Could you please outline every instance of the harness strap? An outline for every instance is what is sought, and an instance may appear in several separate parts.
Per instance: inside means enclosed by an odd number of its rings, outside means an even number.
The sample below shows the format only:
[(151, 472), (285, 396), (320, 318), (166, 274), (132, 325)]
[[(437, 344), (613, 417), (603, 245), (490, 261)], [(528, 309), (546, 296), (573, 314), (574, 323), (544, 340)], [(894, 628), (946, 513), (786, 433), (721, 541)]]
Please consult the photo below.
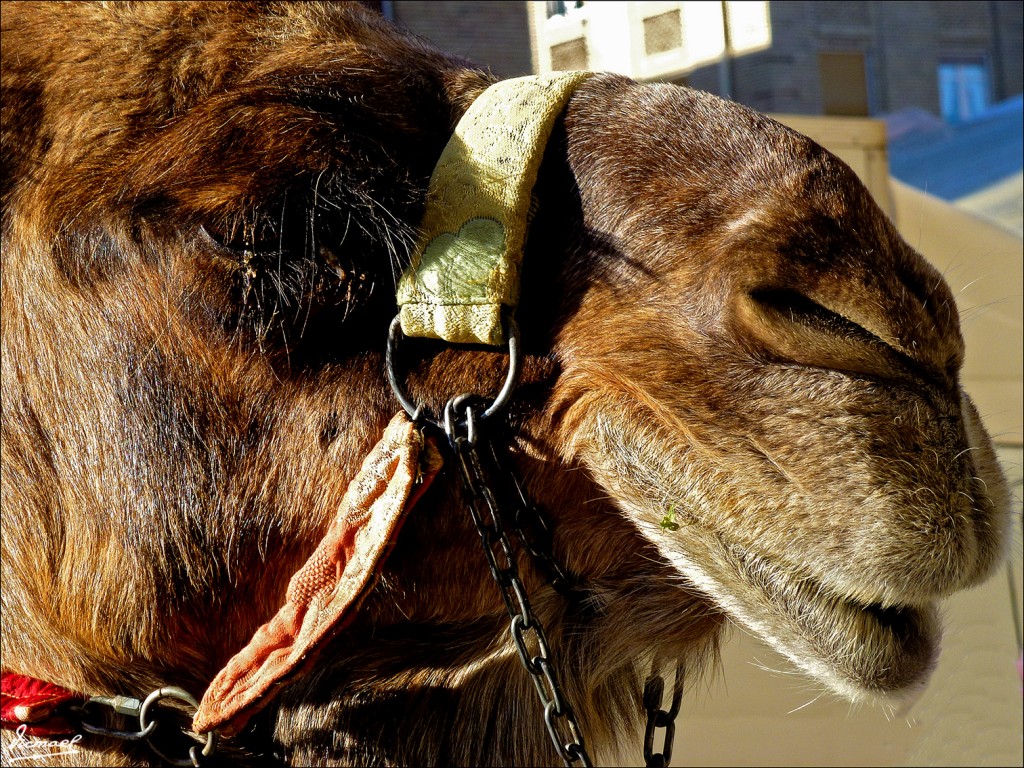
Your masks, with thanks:
[(73, 706), (83, 703), (86, 697), (79, 693), (27, 676), (3, 670), (0, 674), (0, 720), (4, 729), (18, 730), (24, 727), (23, 733), (34, 736), (70, 736), (79, 732), (66, 716), (67, 711)]
[[(88, 727), (70, 708), (99, 700), (26, 676), (4, 671), (2, 675), (2, 726), (35, 736), (57, 736), (79, 734), (81, 730), (135, 740), (148, 737), (152, 729), (144, 727), (148, 706), (162, 698), (182, 698), (196, 708), (192, 729), (203, 735), (216, 731), (227, 737), (238, 732), (255, 713), (272, 701), (286, 682), (310, 668), (324, 642), (349, 623), (374, 585), (382, 563), (396, 539), (405, 516), (428, 487), (442, 465), (433, 438), (422, 435), (421, 429), (402, 412), (395, 416), (350, 483), (330, 527), (311, 556), (291, 578), (284, 605), (220, 671), (199, 703), (178, 688), (163, 688), (151, 694), (144, 704), (135, 699), (132, 713), (140, 718), (140, 732), (120, 732)], [(212, 751), (214, 740), (207, 738), (208, 751)]]
[(503, 344), (502, 309), (518, 305), (520, 268), (528, 226), (531, 196), (550, 132), (571, 94), (592, 72), (566, 72), (504, 80), (491, 86), (473, 102), (457, 126), (432, 173), (417, 247), (410, 265), (399, 281), (397, 294), (402, 330), (406, 336), (437, 338), (454, 343), (481, 343), (495, 346)]
[(197, 734), (215, 730), (227, 737), (236, 734), (256, 712), (266, 706), (289, 680), (309, 669), (325, 641), (348, 624), (375, 583), (381, 564), (392, 547), (405, 516), (441, 468), (441, 458), (431, 438), (425, 436), (403, 411), (394, 417), (382, 437), (363, 462), (360, 472), (350, 483), (334, 520), (318, 547), (289, 582), (284, 605), (219, 672), (204, 695), (192, 724)]

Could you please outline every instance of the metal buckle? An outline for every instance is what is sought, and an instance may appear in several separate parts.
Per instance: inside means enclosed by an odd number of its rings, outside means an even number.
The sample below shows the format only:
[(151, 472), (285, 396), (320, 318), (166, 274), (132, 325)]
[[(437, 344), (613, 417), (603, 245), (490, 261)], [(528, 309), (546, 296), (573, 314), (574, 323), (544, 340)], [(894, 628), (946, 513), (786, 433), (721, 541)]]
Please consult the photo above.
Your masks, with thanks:
[(82, 729), (87, 733), (125, 741), (146, 741), (150, 749), (164, 762), (177, 766), (198, 768), (200, 764), (200, 757), (209, 757), (216, 748), (217, 738), (215, 730), (205, 734), (206, 741), (200, 749), (198, 745), (190, 747), (186, 758), (174, 759), (163, 753), (153, 742), (152, 737), (159, 724), (159, 720), (150, 716), (150, 711), (154, 704), (164, 699), (176, 699), (187, 704), (193, 713), (198, 707), (198, 701), (187, 691), (177, 686), (165, 686), (150, 693), (142, 702), (132, 697), (118, 696), (109, 697), (103, 696), (90, 697), (79, 709), (84, 714), (90, 706), (103, 706), (128, 717), (138, 718), (140, 730), (134, 731), (112, 729), (89, 723), (83, 719), (81, 723)]

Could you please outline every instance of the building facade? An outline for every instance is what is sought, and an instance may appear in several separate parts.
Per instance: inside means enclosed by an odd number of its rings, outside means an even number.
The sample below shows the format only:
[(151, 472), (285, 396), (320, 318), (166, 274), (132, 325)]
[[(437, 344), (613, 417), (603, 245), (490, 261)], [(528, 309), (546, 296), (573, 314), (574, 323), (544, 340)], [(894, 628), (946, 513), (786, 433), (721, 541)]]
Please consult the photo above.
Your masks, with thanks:
[(644, 81), (659, 80), (680, 83), (717, 93), (765, 112), (859, 116), (887, 114), (915, 106), (954, 122), (966, 120), (993, 104), (1024, 91), (1024, 4), (1019, 0), (948, 0), (937, 2), (902, 0), (785, 0), (729, 2), (616, 1), (397, 0), (370, 3), (391, 19), (442, 48), (465, 57), (503, 77), (562, 69), (612, 70)]
[(871, 0), (836, 2), (821, 0), (781, 0), (769, 2), (563, 2), (529, 3), (540, 70), (571, 68), (612, 69), (642, 80), (663, 80), (686, 84), (729, 97), (761, 111), (856, 116), (879, 115), (915, 106), (955, 122), (969, 119), (993, 104), (1023, 91), (1024, 55), (1022, 48), (1023, 3), (1015, 0), (922, 2)]
[(530, 27), (529, 3), (522, 0), (362, 0), (362, 4), (374, 9), (390, 20), (448, 52), (461, 56), (502, 78), (516, 77), (536, 72), (533, 50), (533, 37)]

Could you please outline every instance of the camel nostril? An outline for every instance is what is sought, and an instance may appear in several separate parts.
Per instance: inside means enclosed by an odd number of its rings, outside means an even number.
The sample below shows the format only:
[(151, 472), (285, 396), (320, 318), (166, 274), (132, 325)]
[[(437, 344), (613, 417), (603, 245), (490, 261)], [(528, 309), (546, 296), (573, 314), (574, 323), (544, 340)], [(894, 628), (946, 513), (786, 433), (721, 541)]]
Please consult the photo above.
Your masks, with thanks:
[(854, 312), (837, 311), (799, 291), (788, 288), (764, 287), (750, 290), (740, 296), (734, 307), (738, 336), (757, 354), (784, 364), (796, 363), (802, 365), (893, 380), (905, 380), (917, 373), (915, 365), (899, 350), (897, 342), (882, 328), (863, 324)]

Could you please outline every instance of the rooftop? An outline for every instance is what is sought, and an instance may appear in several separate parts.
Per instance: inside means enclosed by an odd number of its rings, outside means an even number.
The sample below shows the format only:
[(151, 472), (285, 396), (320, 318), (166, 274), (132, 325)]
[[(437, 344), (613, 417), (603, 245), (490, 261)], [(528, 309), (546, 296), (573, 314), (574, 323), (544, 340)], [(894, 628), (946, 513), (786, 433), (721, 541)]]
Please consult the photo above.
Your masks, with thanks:
[(885, 117), (889, 138), (888, 152), (891, 174), (905, 183), (945, 200), (956, 200), (988, 188), (1020, 173), (1024, 164), (1024, 97), (1018, 95), (997, 104), (974, 120), (957, 124), (947, 124), (934, 115), (919, 109), (902, 110)]

